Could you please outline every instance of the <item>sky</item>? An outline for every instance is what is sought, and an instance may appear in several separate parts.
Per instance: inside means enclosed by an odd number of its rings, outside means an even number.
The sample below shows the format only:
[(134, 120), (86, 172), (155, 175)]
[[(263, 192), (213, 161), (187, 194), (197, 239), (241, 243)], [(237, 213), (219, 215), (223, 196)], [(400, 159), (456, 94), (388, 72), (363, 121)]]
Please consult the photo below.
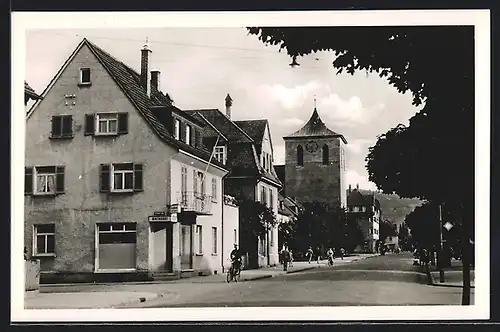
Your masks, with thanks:
[(348, 184), (373, 191), (376, 187), (368, 179), (365, 160), (369, 147), (374, 145), (378, 136), (401, 123), (407, 124), (409, 118), (419, 110), (412, 103), (411, 94), (400, 94), (397, 90), (375, 74), (358, 73), (354, 75), (337, 74), (332, 64), (335, 56), (330, 52), (321, 52), (297, 59), (301, 66), (292, 68), (286, 52), (278, 52), (277, 47), (266, 46), (243, 28), (153, 28), (149, 29), (77, 29), (29, 30), (26, 34), (26, 80), (38, 93), (42, 93), (53, 77), (84, 36), (118, 59), (140, 72), (140, 50), (147, 38), (152, 51), (151, 68), (161, 70), (160, 89), (171, 96), (179, 109), (217, 108), (224, 112), (224, 98), (229, 93), (233, 99), (232, 118), (238, 120), (268, 118), (275, 154), (275, 164), (284, 164), (285, 151), (283, 137), (298, 130), (310, 117), (314, 108), (314, 99), (320, 117), (331, 130), (343, 134), (348, 142), (346, 147), (347, 167), (346, 177)]

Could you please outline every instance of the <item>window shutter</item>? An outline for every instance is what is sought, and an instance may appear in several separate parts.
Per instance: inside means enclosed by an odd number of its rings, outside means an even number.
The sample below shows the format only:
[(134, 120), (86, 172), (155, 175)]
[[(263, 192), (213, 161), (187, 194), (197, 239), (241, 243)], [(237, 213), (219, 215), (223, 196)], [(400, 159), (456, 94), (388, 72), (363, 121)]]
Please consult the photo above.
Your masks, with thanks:
[(33, 194), (33, 167), (25, 167), (25, 193), (26, 195), (30, 195)]
[(195, 130), (195, 137), (194, 146), (198, 148), (201, 148), (202, 146), (201, 138), (201, 134), (199, 130)]
[(109, 192), (110, 190), (110, 165), (108, 164), (101, 164), (100, 167), (100, 192)]
[(67, 115), (62, 117), (62, 136), (67, 137), (72, 137), (73, 133), (73, 124), (72, 115)]
[(56, 188), (55, 192), (58, 194), (64, 193), (65, 191), (64, 171), (65, 170), (64, 166), (57, 166), (56, 169)]
[(61, 131), (62, 123), (62, 117), (60, 116), (52, 116), (52, 128), (51, 137), (61, 137), (62, 135), (62, 129)]
[(133, 167), (134, 173), (134, 191), (143, 191), (143, 165), (141, 164), (134, 164), (134, 169)]
[(195, 146), (197, 146), (196, 138), (197, 136), (197, 130), (193, 127), (191, 127), (190, 135), (191, 135), (190, 141), (190, 145)]
[(85, 131), (84, 135), (94, 135), (95, 131), (95, 114), (86, 114), (85, 117)]
[(128, 132), (128, 113), (124, 113), (126, 112), (122, 113), (118, 113), (118, 134), (127, 134)]
[(198, 186), (197, 181), (198, 183), (197, 179), (198, 181), (196, 170), (193, 170), (193, 193), (197, 193), (197, 188)]
[(180, 122), (179, 125), (180, 123), (180, 139), (182, 142), (186, 142), (186, 134), (185, 129), (186, 131), (186, 125), (184, 123)]

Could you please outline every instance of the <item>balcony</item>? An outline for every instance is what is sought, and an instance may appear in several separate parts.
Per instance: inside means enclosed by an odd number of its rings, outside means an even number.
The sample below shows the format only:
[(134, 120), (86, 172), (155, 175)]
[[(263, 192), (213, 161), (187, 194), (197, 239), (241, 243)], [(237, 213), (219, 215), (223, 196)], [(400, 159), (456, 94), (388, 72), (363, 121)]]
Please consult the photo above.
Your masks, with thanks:
[(177, 202), (181, 208), (182, 211), (190, 212), (194, 212), (195, 214), (202, 215), (212, 215), (212, 197), (205, 194), (194, 192), (177, 192)]

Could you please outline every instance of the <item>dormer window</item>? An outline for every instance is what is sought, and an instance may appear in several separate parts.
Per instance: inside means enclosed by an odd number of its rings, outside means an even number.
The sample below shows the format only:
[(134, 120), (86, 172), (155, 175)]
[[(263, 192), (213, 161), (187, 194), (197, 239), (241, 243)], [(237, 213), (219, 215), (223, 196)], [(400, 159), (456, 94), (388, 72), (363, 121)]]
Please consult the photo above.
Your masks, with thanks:
[(216, 146), (214, 150), (214, 158), (220, 162), (220, 163), (225, 164), (226, 160), (226, 151), (224, 146)]
[(90, 85), (91, 83), (91, 75), (90, 68), (81, 68), (80, 71), (80, 82), (78, 82), (82, 85)]
[(185, 130), (185, 142), (186, 144), (191, 145), (191, 127), (190, 125), (186, 125)]
[(178, 141), (180, 138), (180, 121), (177, 119), (175, 119), (174, 122), (174, 136)]

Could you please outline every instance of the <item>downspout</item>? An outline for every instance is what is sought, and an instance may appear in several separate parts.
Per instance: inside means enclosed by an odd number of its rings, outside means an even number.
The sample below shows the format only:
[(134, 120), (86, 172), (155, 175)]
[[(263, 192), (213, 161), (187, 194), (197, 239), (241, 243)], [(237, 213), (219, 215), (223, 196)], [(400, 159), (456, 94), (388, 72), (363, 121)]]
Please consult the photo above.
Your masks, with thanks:
[(221, 219), (222, 217), (221, 224), (221, 241), (222, 245), (221, 260), (222, 273), (225, 273), (224, 268), (224, 187), (225, 177), (226, 177), (228, 173), (226, 173), (222, 178), (221, 198)]

